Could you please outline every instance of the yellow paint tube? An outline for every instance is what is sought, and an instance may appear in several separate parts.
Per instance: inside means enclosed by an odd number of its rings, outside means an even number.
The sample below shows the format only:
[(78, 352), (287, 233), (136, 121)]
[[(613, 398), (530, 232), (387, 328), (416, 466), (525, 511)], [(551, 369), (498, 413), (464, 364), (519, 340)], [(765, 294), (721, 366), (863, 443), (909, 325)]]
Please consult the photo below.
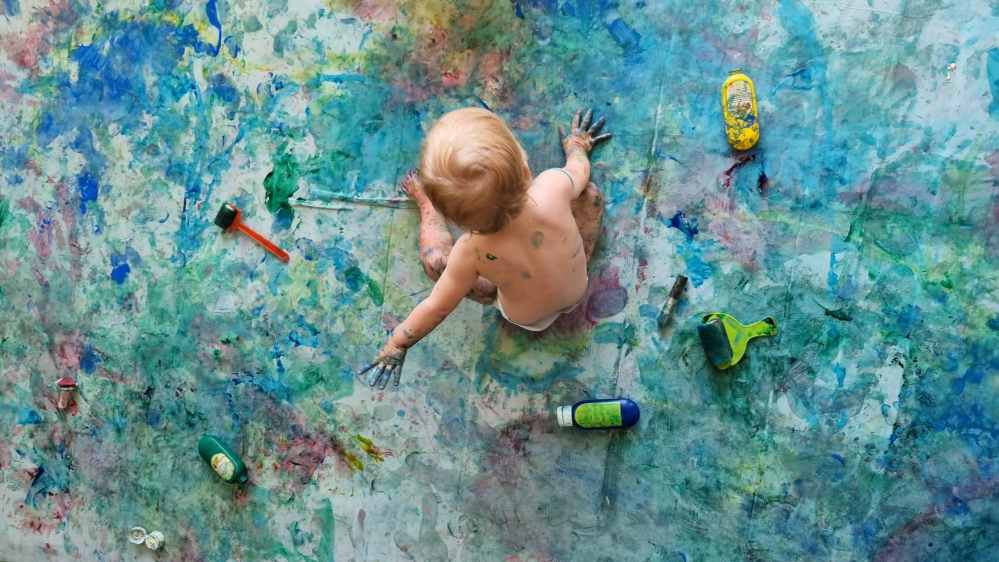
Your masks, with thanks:
[(729, 77), (722, 86), (722, 99), (726, 131), (729, 143), (738, 150), (746, 150), (755, 145), (759, 138), (760, 130), (755, 92), (753, 82), (739, 70), (731, 71)]

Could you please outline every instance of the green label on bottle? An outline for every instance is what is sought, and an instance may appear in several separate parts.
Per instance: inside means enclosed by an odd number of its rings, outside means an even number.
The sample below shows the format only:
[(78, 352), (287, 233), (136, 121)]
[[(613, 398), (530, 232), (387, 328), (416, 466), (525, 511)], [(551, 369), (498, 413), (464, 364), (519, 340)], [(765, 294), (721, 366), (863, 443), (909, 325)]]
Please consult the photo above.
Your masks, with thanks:
[(614, 402), (592, 403), (583, 404), (577, 407), (574, 413), (575, 422), (582, 427), (589, 428), (614, 427), (618, 427), (623, 424), (622, 420), (621, 409), (619, 402), (615, 401)]
[(223, 453), (216, 453), (211, 460), (212, 467), (220, 477), (227, 481), (232, 479), (235, 469), (234, 463)]

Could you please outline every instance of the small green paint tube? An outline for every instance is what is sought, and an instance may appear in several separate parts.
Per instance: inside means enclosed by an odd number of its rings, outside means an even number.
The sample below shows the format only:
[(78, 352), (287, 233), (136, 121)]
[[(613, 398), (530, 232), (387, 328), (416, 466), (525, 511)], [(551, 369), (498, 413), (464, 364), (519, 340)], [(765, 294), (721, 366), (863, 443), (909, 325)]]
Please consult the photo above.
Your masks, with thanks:
[(201, 456), (225, 482), (235, 484), (244, 484), (248, 479), (246, 466), (241, 459), (216, 437), (211, 435), (206, 435), (199, 440), (198, 451)]
[(572, 406), (561, 406), (556, 411), (559, 425), (563, 427), (574, 427), (587, 430), (628, 428), (634, 426), (640, 419), (640, 410), (637, 404), (628, 398), (618, 398), (616, 399), (586, 400), (579, 402)]

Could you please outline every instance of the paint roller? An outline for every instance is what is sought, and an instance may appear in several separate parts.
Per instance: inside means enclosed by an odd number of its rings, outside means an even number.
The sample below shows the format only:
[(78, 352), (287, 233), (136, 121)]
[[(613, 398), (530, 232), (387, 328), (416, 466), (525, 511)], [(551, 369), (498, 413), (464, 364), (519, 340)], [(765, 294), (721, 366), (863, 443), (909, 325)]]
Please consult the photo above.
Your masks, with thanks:
[(214, 223), (228, 233), (238, 229), (268, 250), (284, 262), (289, 262), (289, 254), (252, 229), (242, 222), (241, 218), (242, 212), (236, 206), (226, 203), (222, 207), (215, 218)]

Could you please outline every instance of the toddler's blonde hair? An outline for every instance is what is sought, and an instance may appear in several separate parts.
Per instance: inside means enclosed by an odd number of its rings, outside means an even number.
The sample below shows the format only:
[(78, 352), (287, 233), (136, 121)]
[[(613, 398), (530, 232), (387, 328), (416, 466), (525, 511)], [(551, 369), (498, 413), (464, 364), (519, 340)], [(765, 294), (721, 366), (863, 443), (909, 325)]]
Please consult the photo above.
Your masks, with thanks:
[(525, 173), (526, 155), (511, 131), (501, 119), (488, 110), (477, 108), (464, 108), (447, 113), (433, 125), (422, 143), (419, 174), (425, 193), (433, 205), (447, 220), (468, 232), (480, 234), (495, 233), (518, 216), (526, 201), (526, 194), (531, 182)]

